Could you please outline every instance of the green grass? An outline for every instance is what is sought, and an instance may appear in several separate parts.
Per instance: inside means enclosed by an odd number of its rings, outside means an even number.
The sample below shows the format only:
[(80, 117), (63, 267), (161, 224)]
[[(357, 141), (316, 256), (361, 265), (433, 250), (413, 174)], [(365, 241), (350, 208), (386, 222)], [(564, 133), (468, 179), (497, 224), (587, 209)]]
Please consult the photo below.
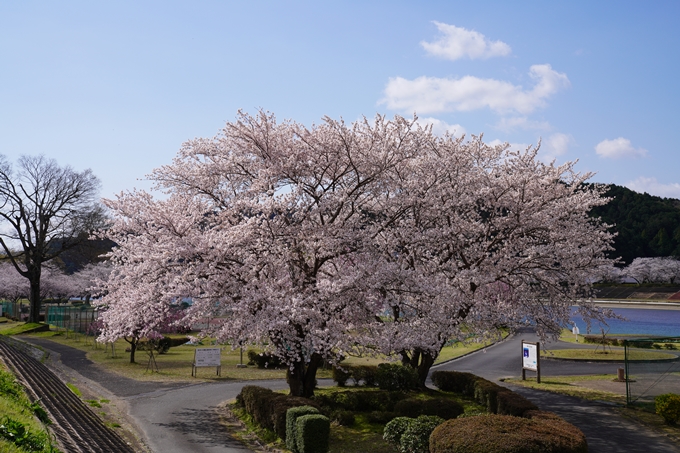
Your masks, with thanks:
[(616, 378), (616, 375), (606, 375), (542, 377), (541, 383), (537, 383), (535, 378), (528, 378), (527, 380), (515, 379), (504, 379), (505, 382), (530, 388), (582, 398), (582, 399), (604, 401), (615, 403), (625, 404), (625, 385), (623, 388), (623, 394), (599, 390), (576, 385), (581, 382), (599, 380), (610, 382)]
[(82, 398), (82, 392), (74, 385), (70, 383), (66, 383), (66, 385), (74, 394), (80, 398), (81, 396)]
[(13, 335), (18, 335), (32, 332), (38, 329), (42, 329), (46, 328), (45, 324), (35, 323), (28, 323), (9, 321), (8, 322), (0, 324), (0, 335), (4, 335), (8, 336)]
[[(34, 414), (34, 410), (35, 406), (31, 404), (22, 387), (17, 382), (13, 375), (5, 368), (3, 363), (0, 361), (0, 424), (7, 417), (22, 424), (31, 433), (35, 434), (45, 442), (42, 451), (49, 452), (51, 447), (49, 434)], [(19, 448), (12, 442), (0, 437), (0, 451), (4, 453), (22, 453), (26, 451)], [(55, 452), (58, 450), (54, 449), (51, 451)]]
[[(624, 361), (625, 358), (623, 349), (614, 347), (610, 348), (608, 347), (603, 351), (602, 346), (596, 351), (594, 346), (592, 349), (574, 349), (552, 350), (545, 352), (545, 357), (559, 358), (577, 360), (583, 360)], [(648, 361), (674, 359), (678, 357), (676, 355), (667, 353), (629, 348), (628, 353), (628, 359), (634, 361)]]
[[(240, 361), (240, 349), (232, 350), (230, 346), (222, 346), (222, 363), (221, 376), (217, 376), (215, 368), (198, 368), (196, 377), (191, 376), (192, 365), (195, 349), (202, 347), (216, 347), (208, 340), (204, 340), (204, 344), (199, 346), (185, 345), (171, 348), (166, 354), (154, 354), (160, 372), (147, 371), (149, 356), (145, 351), (136, 351), (136, 363), (129, 363), (129, 353), (124, 351), (130, 345), (122, 339), (115, 342), (115, 356), (112, 355), (110, 347), (106, 349), (104, 345), (96, 343), (93, 338), (83, 335), (53, 330), (46, 332), (37, 332), (29, 334), (38, 338), (43, 338), (84, 351), (89, 359), (106, 370), (133, 379), (143, 381), (162, 381), (193, 382), (235, 380), (250, 380), (283, 379), (286, 374), (285, 369), (260, 369), (255, 366), (244, 368), (236, 368)], [(439, 363), (477, 350), (491, 343), (470, 342), (465, 344), (457, 343), (443, 348), (436, 362)], [(386, 356), (376, 357), (349, 357), (341, 363), (350, 365), (383, 363), (387, 361)], [(320, 369), (317, 373), (317, 378), (332, 378), (331, 370)], [(21, 323), (15, 323), (12, 332), (22, 331)], [(247, 363), (247, 351), (244, 347), (244, 363)], [(255, 347), (248, 348), (260, 352), (261, 350)], [(170, 335), (177, 338), (183, 335)], [(3, 328), (0, 324), (0, 334)]]

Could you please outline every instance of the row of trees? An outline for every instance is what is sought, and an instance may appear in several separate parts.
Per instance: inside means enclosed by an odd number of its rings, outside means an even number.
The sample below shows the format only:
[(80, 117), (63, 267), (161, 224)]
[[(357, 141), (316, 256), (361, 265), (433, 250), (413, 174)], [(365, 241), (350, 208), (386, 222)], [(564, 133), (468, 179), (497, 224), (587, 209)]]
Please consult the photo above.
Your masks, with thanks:
[[(107, 279), (111, 268), (107, 263), (94, 263), (86, 266), (78, 272), (72, 274), (68, 274), (50, 264), (43, 266), (41, 274), (40, 295), (41, 300), (50, 299), (58, 301), (66, 301), (71, 298), (82, 298), (87, 303), (93, 295), (94, 288)], [(13, 265), (9, 263), (1, 263), (0, 268), (0, 298), (6, 299), (15, 302), (21, 299), (28, 299), (30, 295), (30, 282), (16, 271)]]
[(612, 268), (607, 280), (617, 282), (625, 281), (628, 278), (632, 279), (639, 284), (648, 283), (673, 284), (680, 283), (680, 260), (673, 257), (648, 257), (634, 259), (632, 263), (622, 269), (616, 268)]
[(242, 113), (215, 138), (193, 140), (184, 145), (172, 164), (157, 169), (150, 175), (164, 195), (160, 200), (143, 191), (127, 192), (105, 202), (115, 218), (105, 236), (119, 245), (110, 255), (114, 269), (104, 290), (103, 341), (153, 335), (181, 298), (193, 298), (183, 322), (218, 319), (205, 334), (236, 345), (243, 341), (265, 344), (289, 366), (288, 379), (292, 395), (312, 395), (318, 364), (358, 350), (400, 356), (403, 363), (418, 369), (421, 382), (448, 339), (488, 333), (502, 326), (535, 325), (541, 334), (554, 333), (569, 322), (571, 304), (578, 304), (584, 318), (600, 318), (605, 314), (586, 302), (593, 277), (612, 264), (605, 256), (613, 237), (589, 211), (605, 203), (601, 187), (584, 185), (591, 175), (575, 173), (573, 163), (547, 166), (536, 159), (536, 149), (510, 153), (505, 146), (488, 146), (479, 136), (466, 140), (449, 136), (439, 137), (406, 118), (363, 120), (350, 125), (327, 118), (311, 129), (291, 121), (278, 123), (273, 115), (261, 111), (256, 117)]

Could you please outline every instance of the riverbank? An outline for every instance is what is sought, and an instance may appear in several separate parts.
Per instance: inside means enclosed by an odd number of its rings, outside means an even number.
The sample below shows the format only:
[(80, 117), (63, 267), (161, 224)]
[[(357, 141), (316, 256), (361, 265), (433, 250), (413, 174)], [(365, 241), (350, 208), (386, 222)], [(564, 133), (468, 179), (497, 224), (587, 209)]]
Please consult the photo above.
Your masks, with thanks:
[(680, 303), (676, 302), (662, 301), (652, 301), (630, 300), (619, 300), (597, 299), (593, 301), (595, 305), (605, 308), (631, 308), (642, 309), (665, 310), (680, 310)]

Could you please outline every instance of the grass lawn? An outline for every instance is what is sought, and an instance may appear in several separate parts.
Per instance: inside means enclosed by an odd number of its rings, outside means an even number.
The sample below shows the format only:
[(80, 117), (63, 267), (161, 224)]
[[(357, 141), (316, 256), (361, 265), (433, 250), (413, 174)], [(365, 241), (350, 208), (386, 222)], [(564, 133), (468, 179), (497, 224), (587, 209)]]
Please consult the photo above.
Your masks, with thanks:
[[(545, 353), (544, 358), (557, 358), (577, 360), (620, 361), (624, 362), (625, 358), (623, 348), (612, 347), (611, 350), (608, 346), (604, 352), (601, 347), (596, 351), (594, 346), (592, 349), (575, 349), (551, 350)], [(629, 348), (628, 353), (628, 359), (634, 361), (651, 361), (660, 360), (677, 359), (677, 356), (673, 354), (633, 348)]]
[[(115, 355), (111, 354), (111, 348), (95, 342), (92, 337), (68, 332), (52, 330), (47, 332), (35, 332), (28, 335), (49, 340), (85, 351), (89, 359), (107, 370), (134, 379), (144, 381), (183, 381), (196, 382), (201, 381), (285, 379), (285, 369), (260, 369), (255, 366), (240, 368), (236, 366), (241, 363), (239, 348), (232, 351), (230, 346), (222, 346), (221, 363), (222, 361), (221, 376), (216, 376), (216, 368), (198, 368), (196, 377), (191, 376), (195, 348), (216, 346), (206, 339), (203, 345), (184, 345), (171, 348), (166, 354), (154, 354), (159, 371), (151, 372), (148, 368), (149, 356), (146, 351), (137, 350), (134, 364), (129, 364), (129, 353), (124, 351), (130, 345), (122, 339), (114, 343)], [(491, 343), (481, 343), (471, 342), (467, 344), (457, 343), (444, 347), (436, 363), (452, 359), (481, 348)], [(30, 324), (11, 321), (0, 325), (0, 335), (18, 335), (37, 327)], [(386, 357), (349, 357), (342, 363), (350, 365), (369, 364), (374, 365), (388, 361)], [(322, 369), (317, 372), (317, 378), (332, 378), (332, 370)], [(243, 363), (248, 363), (247, 348), (243, 350)], [(258, 352), (262, 351), (255, 347), (249, 347)], [(180, 337), (183, 335), (169, 335), (173, 337)]]

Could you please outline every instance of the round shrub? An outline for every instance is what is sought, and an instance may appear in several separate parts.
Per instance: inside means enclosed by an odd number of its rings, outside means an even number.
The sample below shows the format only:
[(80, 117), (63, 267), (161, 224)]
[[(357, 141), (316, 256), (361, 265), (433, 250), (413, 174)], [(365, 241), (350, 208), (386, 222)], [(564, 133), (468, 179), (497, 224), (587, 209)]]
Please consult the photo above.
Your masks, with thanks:
[(429, 453), (429, 443), (430, 435), (436, 427), (446, 421), (440, 417), (434, 416), (421, 415), (411, 422), (406, 429), (400, 440), (400, 450), (404, 453)]
[(438, 426), (430, 435), (430, 453), (539, 453), (543, 452), (560, 453), (588, 453), (587, 445), (585, 436), (579, 429), (560, 418), (542, 417), (539, 412), (536, 417), (531, 419), (504, 415), (487, 415), (449, 420)]
[(384, 429), (383, 438), (385, 440), (389, 443), (397, 447), (400, 445), (401, 438), (410, 423), (414, 419), (407, 417), (397, 417), (387, 423)]
[(370, 423), (385, 424), (391, 421), (399, 415), (395, 412), (387, 411), (372, 411), (366, 414), (366, 420)]
[(671, 393), (659, 395), (655, 399), (655, 405), (656, 413), (662, 417), (663, 417), (667, 424), (675, 425), (680, 418), (680, 395)]
[(376, 371), (375, 380), (381, 390), (387, 390), (394, 391), (399, 390), (403, 391), (417, 388), (419, 384), (417, 371), (413, 368), (397, 364), (392, 364), (385, 363), (378, 365), (378, 370)]

